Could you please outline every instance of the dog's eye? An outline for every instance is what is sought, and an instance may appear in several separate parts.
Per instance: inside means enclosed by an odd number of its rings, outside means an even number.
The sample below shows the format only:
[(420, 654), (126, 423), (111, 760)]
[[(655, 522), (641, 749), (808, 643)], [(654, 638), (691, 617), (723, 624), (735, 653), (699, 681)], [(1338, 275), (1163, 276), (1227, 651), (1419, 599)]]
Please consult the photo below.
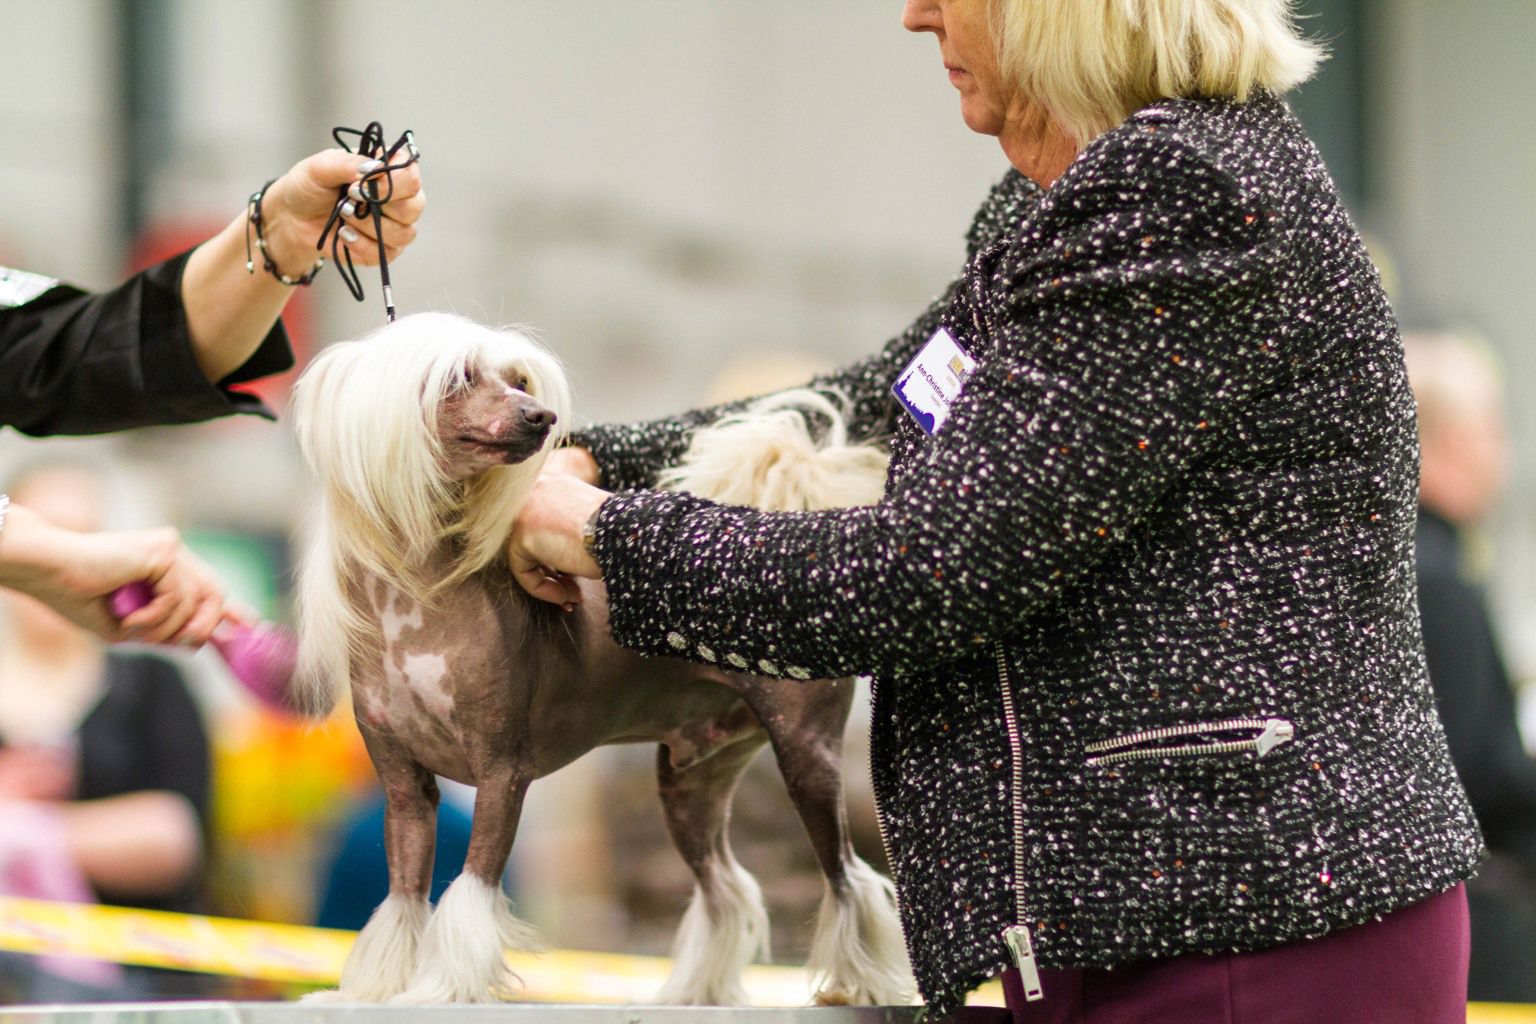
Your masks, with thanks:
[(524, 392), (528, 392), (529, 380), (525, 375), (516, 375), (510, 382), (511, 386), (516, 390)]
[(473, 367), (465, 367), (462, 373), (461, 388), (466, 389), (473, 388), (477, 383), (478, 379), (478, 375)]

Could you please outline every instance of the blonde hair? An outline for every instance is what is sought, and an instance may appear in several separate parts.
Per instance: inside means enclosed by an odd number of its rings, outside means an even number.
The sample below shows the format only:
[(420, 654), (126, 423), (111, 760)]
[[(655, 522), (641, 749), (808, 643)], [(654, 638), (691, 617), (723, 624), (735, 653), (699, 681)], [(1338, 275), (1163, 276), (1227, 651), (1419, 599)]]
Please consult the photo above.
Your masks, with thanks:
[(1156, 100), (1179, 97), (1223, 97), (1245, 102), (1258, 88), (1281, 94), (1309, 79), (1325, 56), (1324, 47), (1301, 36), (1294, 25), (1293, 0), (992, 0), (993, 36), (998, 41), (1000, 69), (1041, 105), (1080, 146)]
[[(558, 360), (528, 335), (515, 328), (492, 329), (444, 312), (405, 316), (362, 339), (331, 344), (309, 365), (295, 386), (290, 413), (302, 454), (322, 485), (322, 510), (299, 573), (298, 619), (301, 624), (297, 687), (306, 705), (325, 712), (349, 682), (351, 660), (377, 642), (377, 622), (355, 602), (367, 576), (382, 578), (420, 603), (429, 604), (438, 593), (502, 558), (506, 539), (556, 436), (535, 456), (517, 464), (490, 468), (463, 482), (445, 476), (437, 427), (440, 404), (469, 369), (525, 375), (528, 394), (556, 413), (562, 430), (570, 410), (569, 385)], [(456, 544), (459, 555), (446, 575), (427, 575), (430, 556), (445, 543)]]

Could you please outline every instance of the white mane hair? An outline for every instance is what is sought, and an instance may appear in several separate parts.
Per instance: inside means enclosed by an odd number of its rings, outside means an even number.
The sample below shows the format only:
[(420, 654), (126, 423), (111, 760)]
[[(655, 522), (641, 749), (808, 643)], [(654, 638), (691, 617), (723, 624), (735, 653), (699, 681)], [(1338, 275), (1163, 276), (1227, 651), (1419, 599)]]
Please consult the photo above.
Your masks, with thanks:
[[(724, 417), (694, 434), (679, 463), (660, 472), (656, 484), (662, 489), (687, 492), (718, 502), (778, 511), (806, 511), (877, 504), (881, 497), (889, 462), (888, 450), (876, 442), (850, 443), (846, 419), (847, 400), (841, 393), (797, 388), (755, 399), (740, 412)], [(812, 433), (812, 418), (826, 424), (819, 435)]]
[[(571, 403), (567, 378), (557, 359), (524, 332), (514, 328), (491, 329), (450, 313), (424, 313), (404, 317), (360, 339), (332, 344), (314, 359), (295, 386), (291, 414), (302, 454), (323, 487), (318, 525), (300, 569), (297, 605), (301, 629), (297, 689), (313, 711), (326, 711), (349, 686), (351, 659), (377, 641), (377, 625), (353, 604), (366, 574), (383, 577), (421, 603), (500, 558), (514, 518), (521, 508), (556, 437), (535, 456), (515, 465), (493, 467), (461, 482), (446, 477), (437, 429), (439, 409), (445, 397), (465, 381), (467, 371), (521, 374), (527, 378), (526, 392), (556, 414), (560, 430), (568, 423)], [(428, 576), (431, 557), (447, 542), (459, 552), (449, 574)]]

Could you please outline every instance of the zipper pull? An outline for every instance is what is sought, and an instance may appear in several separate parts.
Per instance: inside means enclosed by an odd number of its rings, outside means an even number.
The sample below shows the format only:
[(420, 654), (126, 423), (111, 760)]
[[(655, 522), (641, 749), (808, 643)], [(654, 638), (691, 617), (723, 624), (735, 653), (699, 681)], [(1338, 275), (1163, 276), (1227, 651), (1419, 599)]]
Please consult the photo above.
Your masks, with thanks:
[(1009, 950), (1013, 960), (1021, 975), (1026, 1001), (1040, 1001), (1043, 997), (1043, 990), (1028, 928), (1019, 924), (1004, 929), (1003, 938)]
[(1263, 730), (1256, 739), (1256, 759), (1261, 758), (1276, 746), (1291, 741), (1294, 737), (1294, 727), (1291, 722), (1283, 719), (1268, 719), (1264, 724)]

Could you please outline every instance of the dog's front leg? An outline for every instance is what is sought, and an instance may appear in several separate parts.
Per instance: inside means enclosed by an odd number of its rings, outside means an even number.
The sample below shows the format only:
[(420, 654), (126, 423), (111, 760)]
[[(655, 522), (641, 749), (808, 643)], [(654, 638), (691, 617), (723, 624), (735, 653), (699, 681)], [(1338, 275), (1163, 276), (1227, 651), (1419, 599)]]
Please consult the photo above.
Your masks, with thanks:
[(529, 779), (528, 775), (500, 765), (478, 779), (472, 834), (463, 872), (441, 897), (421, 940), (418, 951), (417, 968), (408, 989), (391, 1001), (406, 1004), (472, 1003), (492, 1001), (510, 995), (519, 982), (506, 963), (504, 950), (533, 951), (542, 945), (533, 928), (513, 915), (500, 883), (515, 835)]
[(431, 774), (365, 731), (364, 737), (386, 793), (385, 848), (388, 863), (389, 893), (359, 934), (343, 966), (339, 990), (308, 995), (305, 1001), (332, 1002), (385, 1002), (405, 989), (416, 971), (419, 940), (428, 923), (430, 912), (429, 896), (436, 835), (437, 783)]

